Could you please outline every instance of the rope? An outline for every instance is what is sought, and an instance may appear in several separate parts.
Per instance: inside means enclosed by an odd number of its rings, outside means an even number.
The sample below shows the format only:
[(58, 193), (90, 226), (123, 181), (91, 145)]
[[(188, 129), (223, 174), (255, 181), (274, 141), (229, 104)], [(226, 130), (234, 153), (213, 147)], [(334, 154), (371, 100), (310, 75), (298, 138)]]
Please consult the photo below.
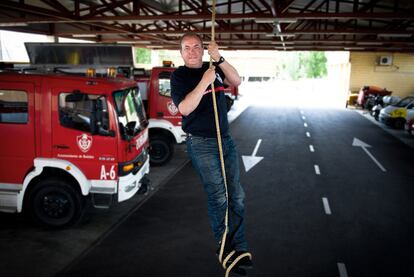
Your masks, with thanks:
[[(221, 242), (221, 245), (219, 253), (219, 261), (222, 262), (223, 255), (225, 246), (225, 243), (228, 231), (228, 196), (227, 181), (225, 167), (223, 152), (222, 146), (222, 142), (220, 128), (218, 115), (217, 104), (215, 94), (214, 80), (211, 84), (214, 113), (215, 123), (216, 127), (216, 131), (221, 168), (223, 180), (224, 180), (225, 192), (227, 206), (225, 216), (225, 228)], [(212, 0), (212, 12), (211, 41), (215, 41), (215, 30), (216, 0)], [(213, 64), (213, 60), (210, 55), (210, 61), (209, 65), (211, 69)]]
[[(220, 246), (219, 255), (219, 262), (222, 263), (223, 268), (226, 269), (225, 277), (228, 277), (230, 272), (233, 268), (242, 258), (247, 257), (252, 258), (251, 254), (247, 252), (239, 256), (227, 267), (227, 263), (236, 252), (234, 250), (227, 255), (223, 261), (223, 257), (228, 231), (228, 222), (229, 206), (227, 181), (225, 167), (223, 151), (221, 134), (219, 122), (217, 104), (215, 94), (214, 80), (211, 84), (213, 105), (218, 147), (222, 174), (223, 179), (225, 188), (225, 193), (227, 206), (225, 216), (225, 230), (224, 230)], [(211, 41), (215, 42), (215, 28), (216, 4), (216, 0), (212, 0), (212, 12)], [(213, 60), (210, 55), (210, 60), (209, 67), (211, 68), (213, 64)]]

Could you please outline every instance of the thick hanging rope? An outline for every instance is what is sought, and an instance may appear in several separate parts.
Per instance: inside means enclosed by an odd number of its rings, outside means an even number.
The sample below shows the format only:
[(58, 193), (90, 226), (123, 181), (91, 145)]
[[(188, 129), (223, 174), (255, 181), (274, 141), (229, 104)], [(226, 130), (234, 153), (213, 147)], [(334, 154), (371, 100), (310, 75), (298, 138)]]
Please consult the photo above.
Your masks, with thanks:
[[(219, 253), (219, 261), (222, 262), (223, 255), (226, 238), (228, 231), (228, 198), (227, 181), (225, 167), (223, 152), (222, 145), (221, 133), (220, 128), (218, 115), (217, 104), (215, 94), (214, 80), (211, 84), (214, 113), (218, 146), (220, 160), (222, 175), (224, 181), (226, 201), (227, 201), (227, 207), (225, 215), (225, 228), (221, 242), (221, 245)], [(216, 4), (216, 0), (213, 0), (212, 6), (211, 35), (211, 41), (215, 41), (215, 18), (216, 12), (215, 8)], [(211, 69), (213, 64), (213, 60), (210, 55), (210, 62), (209, 64)]]
[[(235, 253), (234, 250), (227, 255), (223, 261), (223, 256), (226, 242), (226, 238), (228, 233), (228, 225), (229, 203), (227, 183), (223, 151), (221, 134), (219, 122), (217, 104), (215, 94), (214, 80), (211, 84), (213, 105), (218, 147), (221, 167), (222, 175), (224, 181), (226, 201), (227, 205), (224, 222), (225, 226), (220, 246), (219, 255), (219, 262), (222, 263), (223, 268), (226, 269), (225, 277), (228, 277), (230, 272), (233, 268), (242, 258), (247, 257), (252, 258), (251, 253), (245, 253), (239, 256), (227, 267), (227, 263), (232, 257)], [(212, 0), (211, 40), (213, 43), (215, 40), (215, 26), (216, 4), (216, 0)], [(211, 68), (213, 64), (213, 60), (211, 56), (210, 57), (209, 67)]]

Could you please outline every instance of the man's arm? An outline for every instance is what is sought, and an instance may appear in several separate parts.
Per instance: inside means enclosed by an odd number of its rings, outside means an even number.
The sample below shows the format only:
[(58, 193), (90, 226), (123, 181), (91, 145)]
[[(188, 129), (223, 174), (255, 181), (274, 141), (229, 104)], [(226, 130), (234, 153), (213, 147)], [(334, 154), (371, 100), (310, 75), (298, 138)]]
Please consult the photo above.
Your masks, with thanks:
[(200, 102), (208, 86), (214, 81), (216, 77), (215, 73), (215, 69), (216, 68), (212, 67), (205, 72), (201, 80), (195, 88), (195, 89), (188, 93), (184, 99), (179, 103), (178, 108), (181, 114), (185, 116), (189, 115), (192, 112), (196, 109)]
[[(241, 84), (241, 80), (237, 70), (226, 60), (219, 65), (218, 65), (223, 72), (225, 76), (225, 78), (224, 82), (228, 85), (237, 87)], [(208, 53), (216, 63), (220, 58), (221, 56), (218, 50), (218, 47), (217, 43), (213, 42), (210, 42), (208, 48)]]

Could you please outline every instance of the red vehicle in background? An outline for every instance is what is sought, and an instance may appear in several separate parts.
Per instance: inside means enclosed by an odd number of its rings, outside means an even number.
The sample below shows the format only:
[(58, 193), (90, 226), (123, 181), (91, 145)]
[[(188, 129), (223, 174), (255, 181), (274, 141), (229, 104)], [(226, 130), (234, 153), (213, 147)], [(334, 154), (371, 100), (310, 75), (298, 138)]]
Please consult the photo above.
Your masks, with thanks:
[[(164, 62), (162, 67), (155, 67), (150, 70), (139, 69), (135, 69), (133, 74), (143, 98), (149, 121), (150, 153), (151, 165), (162, 165), (168, 162), (172, 157), (174, 150), (174, 144), (183, 142), (186, 136), (181, 127), (181, 115), (172, 100), (171, 95), (170, 78), (172, 73), (176, 68), (172, 66), (172, 62)], [(238, 91), (237, 87), (229, 87), (225, 89), (228, 109), (229, 111), (238, 95)]]
[[(26, 212), (39, 224), (55, 227), (63, 227), (71, 225), (79, 221), (83, 215), (86, 201), (90, 200), (97, 207), (108, 207), (113, 200), (120, 202), (129, 199), (138, 192), (144, 192), (149, 182), (148, 125), (140, 95), (135, 81), (123, 78), (97, 77), (87, 77), (72, 73), (54, 73), (53, 71), (69, 70), (65, 49), (55, 50), (38, 45), (38, 49), (32, 48), (28, 50), (32, 65), (37, 63), (42, 69), (22, 69), (18, 72), (8, 72), (0, 73), (0, 161), (0, 211), (11, 212)], [(48, 70), (50, 64), (54, 64), (53, 70)], [(111, 49), (99, 49), (105, 52)]]
[(364, 109), (371, 110), (374, 105), (377, 104), (375, 101), (378, 101), (378, 97), (382, 98), (384, 96), (393, 94), (392, 93), (392, 91), (388, 91), (387, 89), (378, 87), (376, 86), (364, 86), (360, 89), (357, 100), (357, 104), (364, 108)]

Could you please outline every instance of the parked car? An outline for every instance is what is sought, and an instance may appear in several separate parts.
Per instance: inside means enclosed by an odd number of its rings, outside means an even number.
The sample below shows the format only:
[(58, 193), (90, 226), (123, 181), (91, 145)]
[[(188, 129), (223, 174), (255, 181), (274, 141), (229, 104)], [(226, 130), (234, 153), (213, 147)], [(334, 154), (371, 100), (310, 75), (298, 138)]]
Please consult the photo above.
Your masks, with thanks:
[(409, 134), (414, 135), (414, 119), (410, 119), (412, 120), (408, 120), (405, 125), (405, 129)]
[(380, 98), (380, 96), (376, 96), (376, 103), (371, 110), (371, 114), (378, 122), (379, 120), (379, 115), (381, 110), (385, 107), (391, 105), (393, 105), (400, 101), (402, 99), (398, 96), (393, 96), (389, 95)]
[(379, 117), (380, 121), (381, 122), (396, 129), (403, 129), (406, 122), (408, 122), (414, 119), (414, 96), (409, 96), (404, 98), (394, 105), (390, 105), (381, 110)]

